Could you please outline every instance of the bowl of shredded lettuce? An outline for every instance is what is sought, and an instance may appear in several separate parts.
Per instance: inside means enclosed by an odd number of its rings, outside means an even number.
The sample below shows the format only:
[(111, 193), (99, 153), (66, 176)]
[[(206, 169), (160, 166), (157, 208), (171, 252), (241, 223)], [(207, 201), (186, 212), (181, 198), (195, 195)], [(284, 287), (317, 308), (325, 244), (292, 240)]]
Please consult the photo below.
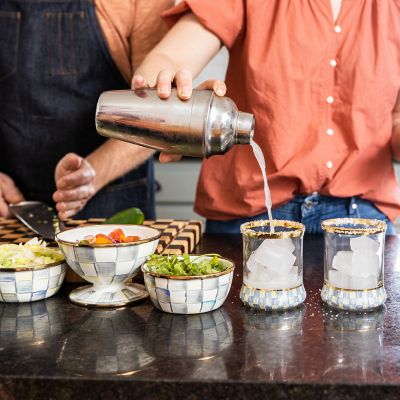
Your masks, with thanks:
[(224, 303), (231, 287), (233, 277), (234, 263), (230, 260), (216, 254), (194, 255), (185, 254), (181, 255), (154, 255), (150, 256), (142, 268), (145, 284), (151, 299), (155, 307), (165, 312), (181, 314), (196, 314), (216, 310)]
[(0, 302), (27, 302), (39, 300), (49, 297), (56, 293), (60, 288), (65, 276), (66, 268), (65, 258), (58, 247), (49, 247), (45, 241), (34, 238), (23, 244), (6, 244), (0, 245)]

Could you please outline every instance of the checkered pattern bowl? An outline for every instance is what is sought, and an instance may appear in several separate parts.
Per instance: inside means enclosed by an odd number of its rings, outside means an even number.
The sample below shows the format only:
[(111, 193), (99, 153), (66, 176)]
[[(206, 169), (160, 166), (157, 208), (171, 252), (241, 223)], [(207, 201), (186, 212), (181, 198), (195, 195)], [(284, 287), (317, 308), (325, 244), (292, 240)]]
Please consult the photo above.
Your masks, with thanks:
[[(232, 283), (234, 267), (234, 263), (229, 260), (220, 258), (226, 267), (224, 271), (210, 275), (198, 276), (174, 276), (162, 275), (150, 272), (146, 264), (142, 268), (145, 284), (151, 299), (155, 307), (166, 312), (180, 314), (193, 314), (202, 313), (215, 310), (222, 306), (229, 292)], [(192, 260), (199, 257), (199, 255), (193, 255), (189, 257)]]
[(65, 276), (66, 268), (66, 263), (63, 261), (45, 265), (44, 266), (30, 267), (0, 268), (0, 302), (21, 303), (41, 300), (49, 297), (55, 294), (61, 286)]
[[(135, 276), (141, 266), (149, 255), (155, 252), (161, 232), (156, 229), (150, 227), (138, 225), (91, 225), (72, 229), (61, 232), (56, 235), (56, 240), (64, 255), (69, 266), (81, 277), (94, 285), (76, 289), (70, 293), (70, 300), (78, 304), (89, 306), (122, 306), (147, 296), (146, 291), (137, 284), (126, 284), (125, 282)], [(136, 242), (107, 244), (79, 244), (80, 240), (89, 235), (108, 234), (119, 227), (127, 235), (139, 236), (140, 240)]]

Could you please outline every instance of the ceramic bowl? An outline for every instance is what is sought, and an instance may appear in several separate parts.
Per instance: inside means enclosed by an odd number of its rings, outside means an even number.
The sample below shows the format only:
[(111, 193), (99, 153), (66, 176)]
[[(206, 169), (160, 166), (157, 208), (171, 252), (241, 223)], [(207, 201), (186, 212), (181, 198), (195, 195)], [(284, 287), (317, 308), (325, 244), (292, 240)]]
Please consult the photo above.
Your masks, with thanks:
[[(80, 305), (109, 307), (124, 306), (148, 296), (144, 286), (134, 283), (127, 283), (138, 271), (148, 256), (155, 252), (161, 234), (159, 230), (149, 227), (138, 225), (94, 225), (70, 229), (56, 234), (56, 240), (65, 257), (68, 264), (79, 276), (92, 284), (88, 286), (80, 287), (72, 291), (69, 297), (71, 301)], [(82, 244), (78, 242), (88, 235), (108, 234), (119, 227), (127, 235), (139, 236), (140, 240), (136, 242), (126, 243), (100, 244)]]
[[(234, 267), (234, 263), (227, 259), (221, 258), (221, 260), (227, 268), (221, 272), (209, 275), (199, 276), (176, 276), (162, 275), (150, 272), (146, 264), (142, 268), (145, 284), (150, 296), (150, 298), (156, 308), (166, 312), (178, 314), (194, 314), (207, 312), (215, 310), (222, 306), (227, 297), (232, 283)], [(190, 255), (191, 260), (199, 257), (199, 255)]]
[(21, 303), (41, 300), (49, 297), (55, 294), (61, 286), (65, 276), (66, 269), (66, 265), (65, 261), (60, 261), (55, 263), (40, 266), (8, 268), (0, 268), (0, 301), (10, 303)]

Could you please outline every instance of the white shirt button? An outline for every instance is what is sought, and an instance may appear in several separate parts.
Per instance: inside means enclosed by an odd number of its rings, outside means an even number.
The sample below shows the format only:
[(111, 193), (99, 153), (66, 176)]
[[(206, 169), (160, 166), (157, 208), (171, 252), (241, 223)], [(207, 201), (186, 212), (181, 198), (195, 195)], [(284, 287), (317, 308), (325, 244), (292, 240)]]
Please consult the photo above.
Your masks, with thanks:
[(329, 64), (331, 65), (329, 66), (336, 67), (337, 63), (338, 62), (334, 59), (333, 59), (331, 60), (330, 60)]
[(332, 161), (328, 161), (326, 164), (327, 168), (332, 169), (333, 168), (333, 164)]
[(342, 29), (341, 26), (337, 25), (334, 27), (334, 31), (337, 33), (340, 33)]
[(334, 130), (332, 128), (328, 128), (326, 131), (327, 134), (331, 136), (334, 134)]
[(332, 104), (334, 101), (334, 97), (332, 96), (328, 96), (326, 99), (327, 103)]

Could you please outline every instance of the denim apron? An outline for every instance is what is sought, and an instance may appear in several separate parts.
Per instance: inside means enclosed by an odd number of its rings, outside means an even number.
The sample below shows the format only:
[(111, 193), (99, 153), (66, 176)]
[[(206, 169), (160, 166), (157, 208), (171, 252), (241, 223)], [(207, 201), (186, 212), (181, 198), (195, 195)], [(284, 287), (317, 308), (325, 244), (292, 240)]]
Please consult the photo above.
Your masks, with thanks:
[[(51, 203), (55, 189), (54, 172), (57, 163), (67, 152), (74, 152), (85, 157), (105, 141), (95, 130), (94, 118), (97, 100), (102, 91), (113, 89), (125, 89), (129, 87), (117, 69), (108, 51), (96, 14), (93, 0), (0, 0), (0, 171), (10, 175), (28, 200), (39, 200)], [(152, 161), (148, 162), (107, 186), (89, 201), (85, 208), (78, 214), (78, 218), (107, 217), (125, 208), (136, 206), (143, 210), (147, 218), (154, 218), (153, 171)]]

